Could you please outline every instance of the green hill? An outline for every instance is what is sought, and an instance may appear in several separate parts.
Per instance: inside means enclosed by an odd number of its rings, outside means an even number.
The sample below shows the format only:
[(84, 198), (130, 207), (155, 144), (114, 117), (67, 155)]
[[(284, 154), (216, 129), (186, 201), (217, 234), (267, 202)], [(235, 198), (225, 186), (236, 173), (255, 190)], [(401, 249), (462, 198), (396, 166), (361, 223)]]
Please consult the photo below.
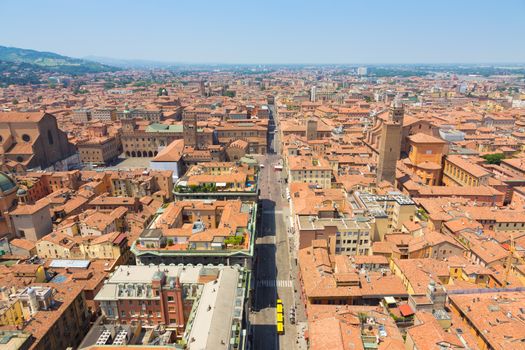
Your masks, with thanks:
[(34, 50), (0, 46), (0, 62), (3, 61), (0, 67), (4, 66), (8, 63), (13, 63), (17, 66), (23, 66), (25, 70), (32, 69), (36, 72), (49, 72), (63, 74), (79, 75), (83, 74), (92, 73), (110, 72), (120, 70), (118, 68), (96, 62), (64, 56), (55, 53), (38, 51)]

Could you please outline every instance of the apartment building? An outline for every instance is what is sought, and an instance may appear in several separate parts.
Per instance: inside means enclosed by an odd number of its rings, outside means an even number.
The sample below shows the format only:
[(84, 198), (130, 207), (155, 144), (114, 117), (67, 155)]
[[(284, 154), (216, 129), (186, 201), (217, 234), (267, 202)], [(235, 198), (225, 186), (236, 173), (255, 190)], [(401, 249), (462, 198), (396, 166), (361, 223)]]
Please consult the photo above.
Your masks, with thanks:
[(128, 211), (136, 213), (142, 210), (142, 204), (138, 197), (121, 197), (109, 196), (106, 192), (90, 201), (88, 205), (88, 209), (93, 209), (107, 211), (111, 211), (120, 207), (125, 207)]
[(503, 292), (485, 293), (471, 293), (464, 295), (459, 294), (455, 295), (449, 295), (449, 301), (448, 305), (453, 315), (457, 316), (460, 326), (464, 327), (470, 336), (474, 337), (476, 346), (480, 349), (504, 349), (516, 347), (520, 347), (525, 337), (525, 330), (522, 325), (523, 310), (523, 306), (525, 302), (525, 292)]
[(469, 161), (468, 157), (457, 155), (449, 155), (445, 157), (443, 167), (443, 184), (447, 186), (477, 186), (488, 185), (489, 178), (491, 177), (491, 173), (482, 167)]
[(135, 118), (144, 120), (157, 123), (163, 121), (163, 114), (161, 110), (151, 109), (152, 110), (146, 109), (133, 109), (129, 110), (118, 111), (115, 113), (116, 119), (120, 120), (129, 119), (135, 119)]
[(11, 224), (13, 234), (17, 237), (26, 239), (35, 242), (52, 231), (52, 222), (49, 202), (42, 199), (34, 204), (21, 204), (9, 213)]
[(299, 250), (311, 246), (314, 241), (320, 239), (324, 239), (328, 241), (328, 245), (331, 254), (358, 255), (367, 255), (371, 247), (373, 233), (373, 229), (369, 222), (365, 220), (357, 220), (353, 218), (321, 218), (314, 216), (298, 216), (296, 230), (299, 234)]
[(87, 109), (75, 109), (71, 115), (72, 120), (76, 123), (86, 123), (90, 121), (92, 119), (91, 110)]
[(71, 282), (54, 284), (52, 288), (47, 286), (33, 285), (19, 289), (4, 291), (3, 295), (8, 297), (12, 300), (18, 300), (21, 306), (24, 322), (17, 325), (18, 330), (30, 335), (29, 342), (24, 342), (25, 346), (21, 349), (41, 350), (56, 349), (65, 349), (69, 347), (76, 347), (89, 329), (89, 317), (86, 305), (85, 295), (82, 286)]
[(152, 196), (157, 193), (159, 197), (167, 199), (172, 198), (173, 186), (173, 179), (171, 171), (167, 170), (141, 170), (121, 171), (109, 172), (110, 188), (110, 194), (116, 197), (123, 196), (140, 198), (144, 196)]
[[(243, 320), (247, 312), (244, 308), (247, 290), (246, 285), (248, 276), (245, 270), (237, 267), (197, 266), (188, 265), (184, 266), (162, 265), (158, 266), (119, 266), (112, 274), (94, 299), (100, 304), (102, 313), (108, 320), (112, 320), (122, 325), (141, 325), (148, 330), (160, 324), (165, 329), (176, 333), (176, 339), (194, 344), (204, 349), (214, 339), (217, 343), (211, 346), (215, 349), (229, 349), (230, 344), (235, 344), (235, 348), (244, 349), (245, 341), (242, 330), (244, 326)], [(222, 345), (219, 339), (223, 339)]]
[(353, 267), (349, 256), (341, 255), (330, 255), (327, 242), (323, 240), (313, 241), (312, 246), (299, 250), (298, 254), (299, 274), (299, 280), (301, 284), (301, 301), (308, 309), (315, 304), (330, 305), (378, 305), (382, 298), (388, 296), (407, 299), (408, 295), (401, 281), (397, 276), (377, 271), (370, 271), (362, 274)]
[(331, 187), (332, 168), (328, 162), (328, 161), (323, 158), (304, 156), (297, 156), (295, 157), (289, 157), (287, 166), (289, 175), (288, 182), (299, 182), (315, 184), (322, 188), (326, 189)]
[(378, 195), (358, 192), (354, 192), (349, 199), (352, 205), (355, 209), (353, 211), (355, 215), (374, 218), (374, 233), (372, 237), (372, 241), (383, 241), (386, 233), (400, 230), (404, 222), (413, 221), (417, 210), (416, 204), (410, 197), (398, 192), (391, 192), (384, 195)]
[(121, 148), (120, 139), (116, 136), (105, 136), (101, 137), (93, 138), (79, 142), (77, 146), (79, 153), (81, 162), (87, 164), (87, 163), (98, 164), (107, 164), (117, 159), (121, 152)]
[(238, 200), (219, 201), (207, 200), (202, 201), (194, 200), (172, 202), (156, 216), (132, 246), (131, 250), (136, 257), (138, 264), (181, 263), (223, 264), (230, 265), (237, 264), (251, 268), (253, 254), (257, 205), (252, 202), (242, 202)]
[(106, 259), (119, 261), (124, 259), (127, 249), (127, 239), (125, 234), (117, 232), (108, 233), (100, 236), (91, 237), (73, 236), (73, 237), (60, 233), (56, 232), (45, 236), (36, 243), (37, 253), (39, 257), (53, 259)]
[(91, 110), (91, 119), (94, 120), (99, 120), (105, 122), (109, 122), (114, 121), (118, 118), (117, 117), (116, 109), (112, 108), (96, 108)]
[(259, 165), (254, 159), (248, 158), (241, 158), (240, 163), (226, 162), (217, 162), (201, 163), (191, 166), (182, 177), (179, 178), (175, 186), (174, 195), (177, 200), (192, 199), (216, 199), (220, 200), (235, 199), (240, 199), (244, 201), (257, 201), (258, 195), (258, 171)]
[(267, 148), (268, 120), (252, 120), (250, 119), (246, 120), (240, 119), (242, 120), (230, 120), (222, 123), (215, 128), (219, 144), (226, 146), (230, 145), (233, 141), (242, 140), (248, 143), (247, 153), (252, 154), (266, 154)]

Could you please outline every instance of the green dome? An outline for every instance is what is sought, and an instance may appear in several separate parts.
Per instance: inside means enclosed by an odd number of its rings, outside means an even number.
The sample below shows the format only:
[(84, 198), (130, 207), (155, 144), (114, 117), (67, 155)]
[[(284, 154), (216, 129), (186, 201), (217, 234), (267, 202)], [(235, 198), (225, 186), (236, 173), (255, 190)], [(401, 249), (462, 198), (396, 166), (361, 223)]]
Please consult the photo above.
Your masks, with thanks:
[(6, 174), (2, 172), (0, 172), (0, 192), (3, 193), (7, 192), (17, 187), (17, 186), (14, 180)]

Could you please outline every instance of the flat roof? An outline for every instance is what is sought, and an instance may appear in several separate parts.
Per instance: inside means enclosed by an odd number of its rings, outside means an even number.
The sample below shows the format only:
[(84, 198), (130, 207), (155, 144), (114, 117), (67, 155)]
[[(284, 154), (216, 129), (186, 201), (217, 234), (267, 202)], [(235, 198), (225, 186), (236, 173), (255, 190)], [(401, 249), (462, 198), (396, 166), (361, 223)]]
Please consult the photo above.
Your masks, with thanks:
[[(195, 339), (195, 341), (189, 343), (189, 349), (207, 349), (211, 350), (218, 349), (229, 349), (232, 329), (234, 318), (236, 318), (240, 321), (242, 317), (242, 300), (240, 306), (240, 317), (236, 317), (236, 306), (237, 288), (239, 276), (237, 270), (227, 269), (223, 269), (218, 279), (218, 284), (208, 283), (204, 286), (201, 296), (189, 335), (189, 339)], [(208, 310), (210, 306), (212, 310)]]
[(79, 268), (86, 269), (88, 268), (90, 264), (90, 260), (77, 260), (55, 259), (50, 263), (49, 267), (54, 268)]

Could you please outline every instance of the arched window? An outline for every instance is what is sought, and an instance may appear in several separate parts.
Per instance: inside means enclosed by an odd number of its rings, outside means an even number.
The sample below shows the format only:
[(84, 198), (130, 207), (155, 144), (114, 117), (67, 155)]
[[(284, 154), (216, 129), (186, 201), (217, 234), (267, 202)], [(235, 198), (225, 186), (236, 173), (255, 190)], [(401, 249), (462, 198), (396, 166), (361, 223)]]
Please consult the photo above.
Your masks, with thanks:
[(51, 131), (52, 130), (48, 130), (47, 132), (48, 142), (51, 146), (54, 142), (53, 137)]

